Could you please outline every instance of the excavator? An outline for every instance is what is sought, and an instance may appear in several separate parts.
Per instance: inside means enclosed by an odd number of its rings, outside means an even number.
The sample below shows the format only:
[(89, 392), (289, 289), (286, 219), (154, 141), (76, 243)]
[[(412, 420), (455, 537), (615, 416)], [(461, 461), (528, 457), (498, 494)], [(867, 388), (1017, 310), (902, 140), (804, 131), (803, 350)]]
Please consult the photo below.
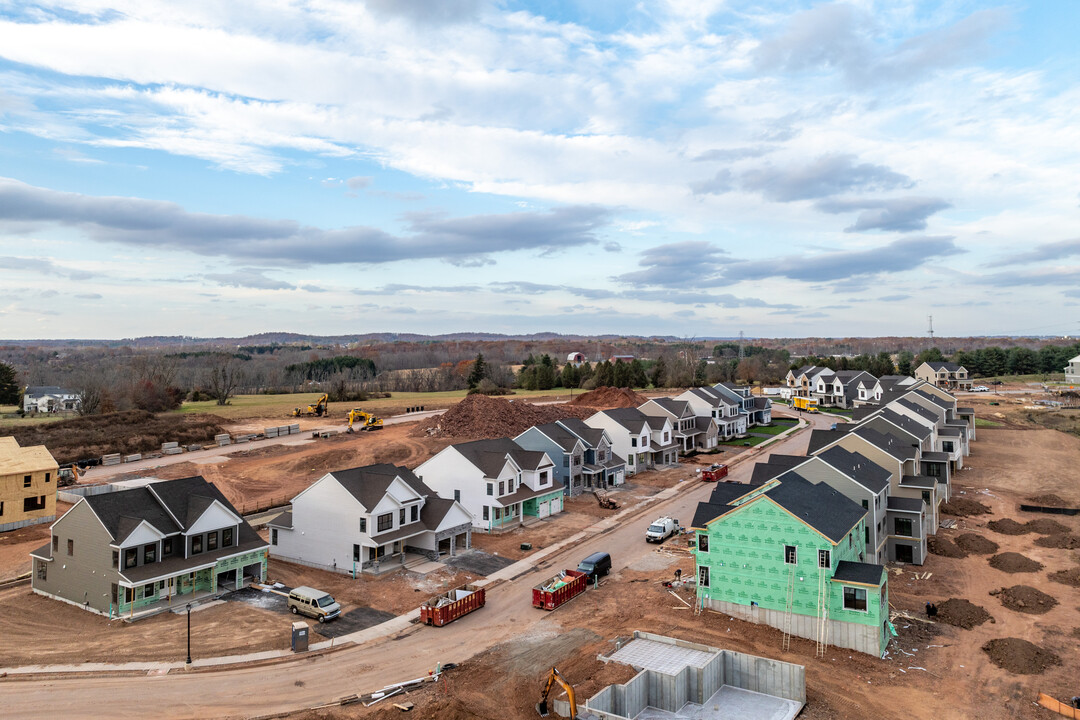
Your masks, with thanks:
[(328, 403), (328, 394), (323, 394), (315, 404), (307, 406), (306, 408), (300, 407), (295, 408), (291, 415), (294, 417), (301, 417), (316, 416), (320, 417), (329, 414), (327, 403)]
[(555, 683), (558, 683), (566, 693), (570, 708), (570, 720), (576, 720), (577, 716), (577, 711), (575, 695), (573, 688), (565, 679), (556, 667), (552, 667), (548, 675), (542, 694), (540, 702), (535, 705), (536, 709), (540, 717), (549, 717), (548, 698)]
[(65, 487), (77, 484), (82, 474), (82, 472), (76, 463), (75, 463), (58, 468), (58, 487)]
[(348, 413), (349, 421), (348, 428), (346, 432), (351, 433), (355, 432), (353, 425), (356, 420), (362, 421), (359, 427), (359, 431), (368, 431), (381, 430), (383, 427), (383, 420), (370, 413), (364, 411), (358, 408), (352, 410)]

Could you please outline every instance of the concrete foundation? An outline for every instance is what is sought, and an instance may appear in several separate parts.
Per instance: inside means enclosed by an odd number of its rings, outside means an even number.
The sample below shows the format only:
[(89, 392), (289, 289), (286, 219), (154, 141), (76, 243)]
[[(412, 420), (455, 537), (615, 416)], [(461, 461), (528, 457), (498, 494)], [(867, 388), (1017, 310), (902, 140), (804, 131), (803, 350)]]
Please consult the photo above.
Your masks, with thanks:
[[(881, 647), (880, 632), (878, 626), (846, 622), (829, 619), (827, 639), (829, 645), (859, 651), (877, 657), (881, 657)], [(785, 613), (781, 611), (717, 600), (704, 600), (705, 607), (749, 622), (768, 625), (783, 630)], [(817, 638), (820, 621), (817, 617), (792, 612), (790, 632), (795, 636), (813, 640)]]

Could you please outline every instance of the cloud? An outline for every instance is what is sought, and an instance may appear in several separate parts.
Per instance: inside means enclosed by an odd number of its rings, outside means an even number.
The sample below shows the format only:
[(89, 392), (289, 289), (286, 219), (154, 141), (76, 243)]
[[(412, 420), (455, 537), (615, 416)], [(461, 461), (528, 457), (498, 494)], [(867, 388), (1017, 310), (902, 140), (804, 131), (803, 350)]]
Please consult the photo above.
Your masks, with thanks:
[(612, 279), (617, 282), (638, 286), (697, 287), (708, 287), (715, 284), (722, 263), (726, 260), (727, 252), (707, 241), (685, 241), (685, 242), (666, 244), (648, 249), (643, 252), (639, 265), (647, 269), (623, 274)]
[(991, 285), (999, 287), (1027, 286), (1063, 285), (1075, 287), (1080, 286), (1080, 267), (1066, 267), (1062, 268), (1051, 268), (1021, 271), (1010, 271), (975, 277), (973, 280), (978, 283)]
[[(69, 276), (71, 272), (63, 268), (48, 260), (36, 258), (26, 258), (8, 256), (4, 257), (0, 257), (0, 269), (31, 272), (49, 275), (54, 275)], [(2, 212), (0, 212), (0, 219), (2, 219)]]
[(458, 262), (467, 267), (490, 263), (485, 254), (529, 249), (550, 250), (597, 243), (596, 231), (610, 222), (609, 210), (593, 206), (562, 207), (543, 212), (523, 212), (450, 218), (430, 213), (413, 213), (406, 216), (406, 233), (397, 237), (377, 228), (359, 226), (332, 230), (303, 226), (293, 220), (267, 220), (237, 215), (228, 216), (189, 212), (174, 203), (136, 198), (90, 196), (35, 187), (9, 179), (0, 179), (0, 221), (27, 221), (78, 227), (94, 240), (143, 247), (157, 247), (259, 263), (302, 264), (377, 263), (432, 258)]
[(988, 263), (986, 267), (997, 267), (1045, 261), (1054, 261), (1074, 256), (1080, 255), (1080, 238), (1072, 239), (1039, 245), (1030, 250), (1007, 257), (999, 261)]
[(489, 283), (489, 286), (499, 292), (514, 292), (520, 294), (528, 294), (533, 295), (562, 290), (562, 286), (535, 283), (523, 281), (515, 281), (513, 282), (495, 282)]
[(79, 299), (90, 300), (102, 299), (103, 295), (96, 293), (81, 293), (74, 296)]
[(822, 156), (804, 166), (788, 168), (768, 167), (746, 171), (741, 177), (743, 189), (759, 192), (770, 200), (782, 202), (819, 198), (854, 190), (870, 191), (912, 187), (914, 183), (909, 177), (895, 172), (884, 166), (867, 163), (856, 164), (856, 156), (849, 154), (833, 154)]
[(369, 176), (355, 176), (347, 179), (345, 182), (348, 187), (353, 190), (363, 189), (369, 187), (373, 181), (373, 177)]
[(477, 19), (481, 5), (480, 0), (366, 0), (365, 4), (371, 13), (382, 18), (401, 18), (421, 26), (436, 26), (466, 22)]
[(242, 288), (264, 289), (268, 290), (297, 289), (294, 285), (286, 282), (265, 277), (263, 270), (252, 268), (242, 268), (230, 273), (215, 273), (205, 274), (204, 277), (221, 285)]
[(316, 293), (323, 293), (329, 291), (325, 288), (314, 285), (307, 284), (298, 286), (301, 290), (309, 292)]
[(906, 197), (902, 198), (875, 200), (871, 199), (827, 200), (819, 201), (815, 206), (818, 210), (832, 214), (846, 213), (858, 210), (864, 210), (857, 218), (854, 224), (844, 229), (845, 232), (864, 232), (875, 230), (906, 232), (924, 230), (927, 224), (926, 219), (932, 214), (951, 207), (951, 204), (940, 198), (918, 197)]
[(620, 243), (613, 241), (609, 241), (604, 244), (602, 249), (607, 252), (618, 252), (622, 250), (622, 246)]
[(715, 195), (723, 194), (732, 190), (734, 186), (732, 172), (726, 168), (718, 171), (714, 177), (710, 179), (702, 181), (690, 182), (689, 187), (694, 195), (710, 194)]
[(694, 157), (692, 161), (699, 162), (713, 161), (726, 162), (732, 162), (744, 159), (760, 157), (772, 151), (770, 148), (762, 147), (740, 147), (742, 148), (719, 149), (710, 149)]
[(909, 299), (912, 297), (910, 294), (895, 294), (881, 297), (877, 299), (882, 302), (897, 302)]
[(963, 253), (951, 237), (923, 236), (899, 239), (881, 247), (810, 255), (795, 255), (755, 261), (734, 262), (729, 265), (729, 276), (743, 280), (758, 280), (774, 277), (781, 277), (808, 282), (842, 281), (852, 283), (861, 288), (865, 277), (900, 272), (916, 268), (933, 259)]

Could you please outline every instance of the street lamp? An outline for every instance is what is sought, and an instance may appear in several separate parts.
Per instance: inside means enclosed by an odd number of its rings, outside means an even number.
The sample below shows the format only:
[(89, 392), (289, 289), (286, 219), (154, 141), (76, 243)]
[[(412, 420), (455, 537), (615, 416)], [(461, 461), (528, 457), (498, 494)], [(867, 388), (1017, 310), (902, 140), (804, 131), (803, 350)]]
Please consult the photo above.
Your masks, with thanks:
[(186, 603), (187, 617), (187, 659), (186, 664), (190, 667), (192, 663), (191, 652), (191, 636), (190, 632), (191, 628), (190, 621), (191, 603)]

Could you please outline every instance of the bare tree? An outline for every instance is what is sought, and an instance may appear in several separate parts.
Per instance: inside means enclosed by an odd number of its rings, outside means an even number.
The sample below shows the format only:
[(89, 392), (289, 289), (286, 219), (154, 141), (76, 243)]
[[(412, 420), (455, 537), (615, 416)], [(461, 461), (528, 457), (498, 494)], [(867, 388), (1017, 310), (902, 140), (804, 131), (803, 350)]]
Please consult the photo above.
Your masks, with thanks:
[(218, 355), (205, 372), (204, 381), (208, 394), (215, 399), (217, 405), (225, 405), (236, 389), (243, 381), (244, 373), (239, 360), (230, 355)]

